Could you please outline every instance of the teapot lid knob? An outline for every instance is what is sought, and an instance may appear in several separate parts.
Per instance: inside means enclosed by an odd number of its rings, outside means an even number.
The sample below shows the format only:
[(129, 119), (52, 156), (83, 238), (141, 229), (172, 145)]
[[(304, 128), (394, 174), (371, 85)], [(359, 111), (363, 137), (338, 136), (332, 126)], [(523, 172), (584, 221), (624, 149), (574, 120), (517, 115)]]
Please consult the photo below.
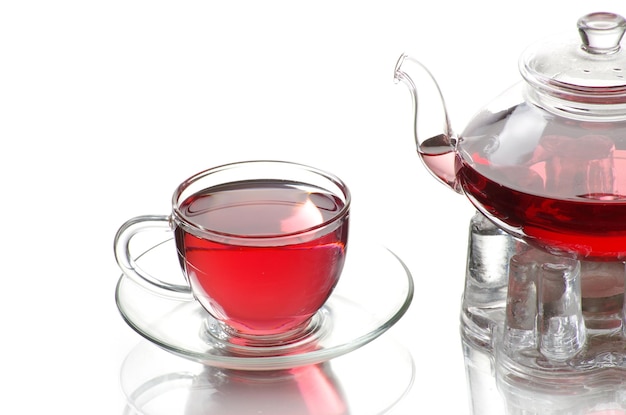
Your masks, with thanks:
[(585, 15), (578, 20), (578, 29), (583, 43), (581, 48), (591, 54), (611, 54), (620, 50), (620, 42), (626, 29), (626, 19), (619, 15), (612, 13), (600, 12)]
[(525, 50), (520, 59), (520, 72), (530, 87), (529, 91), (534, 99), (541, 101), (541, 105), (552, 108), (560, 113), (566, 112), (570, 115), (587, 119), (596, 119), (600, 117), (626, 118), (626, 47), (621, 49), (620, 44), (626, 32), (626, 19), (618, 14), (606, 12), (596, 12), (584, 16), (577, 21), (578, 36), (554, 36), (535, 43)]

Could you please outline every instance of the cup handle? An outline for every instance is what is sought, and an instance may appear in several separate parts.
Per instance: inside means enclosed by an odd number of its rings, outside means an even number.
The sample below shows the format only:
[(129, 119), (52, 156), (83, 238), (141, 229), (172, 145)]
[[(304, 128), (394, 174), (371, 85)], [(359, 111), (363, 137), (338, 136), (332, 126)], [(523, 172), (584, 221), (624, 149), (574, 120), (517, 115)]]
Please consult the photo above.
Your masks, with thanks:
[(129, 220), (122, 225), (117, 232), (114, 241), (114, 252), (117, 263), (125, 275), (135, 282), (152, 291), (164, 296), (184, 300), (192, 300), (193, 296), (190, 287), (186, 285), (172, 284), (157, 278), (151, 275), (139, 267), (136, 263), (130, 252), (130, 243), (134, 236), (141, 232), (160, 230), (165, 231), (171, 231), (170, 222), (170, 217), (163, 215), (145, 215), (135, 217)]

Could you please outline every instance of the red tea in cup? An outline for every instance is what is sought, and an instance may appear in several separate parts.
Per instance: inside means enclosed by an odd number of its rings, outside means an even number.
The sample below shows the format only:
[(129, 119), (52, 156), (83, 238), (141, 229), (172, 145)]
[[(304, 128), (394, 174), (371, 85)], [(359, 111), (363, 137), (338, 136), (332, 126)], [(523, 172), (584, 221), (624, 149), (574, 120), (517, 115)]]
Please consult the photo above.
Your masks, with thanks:
[(319, 227), (335, 218), (345, 207), (344, 201), (323, 189), (291, 182), (256, 180), (211, 188), (188, 197), (179, 207), (181, 219), (218, 234), (210, 238), (188, 232), (183, 227), (176, 227), (176, 239), (180, 257), (190, 284), (199, 302), (230, 327), (241, 332), (270, 335), (292, 330), (308, 320), (324, 304), (337, 282), (344, 263), (348, 226), (346, 219), (331, 228)]

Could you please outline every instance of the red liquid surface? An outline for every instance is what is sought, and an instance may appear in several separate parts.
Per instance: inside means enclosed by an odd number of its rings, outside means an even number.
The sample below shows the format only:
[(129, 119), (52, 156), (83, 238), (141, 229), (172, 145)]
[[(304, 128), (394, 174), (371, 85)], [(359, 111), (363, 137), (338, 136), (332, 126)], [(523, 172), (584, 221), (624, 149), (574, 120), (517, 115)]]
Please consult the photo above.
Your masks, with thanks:
[(186, 232), (177, 226), (176, 236), (181, 262), (199, 301), (215, 316), (242, 333), (264, 335), (279, 334), (303, 324), (320, 308), (330, 295), (337, 282), (344, 263), (348, 229), (348, 216), (320, 229), (314, 228), (338, 215), (344, 205), (340, 199), (320, 189), (279, 181), (252, 181), (212, 189), (208, 192), (193, 195), (181, 204), (180, 211), (186, 220), (223, 235), (209, 239), (204, 239)]
[(486, 177), (460, 161), (459, 178), (468, 196), (485, 214), (496, 219), (504, 228), (524, 237), (527, 242), (554, 253), (572, 254), (582, 258), (602, 260), (626, 259), (626, 200), (613, 200), (603, 201), (601, 195), (596, 195), (597, 199), (591, 200), (554, 198), (520, 191), (494, 181)]

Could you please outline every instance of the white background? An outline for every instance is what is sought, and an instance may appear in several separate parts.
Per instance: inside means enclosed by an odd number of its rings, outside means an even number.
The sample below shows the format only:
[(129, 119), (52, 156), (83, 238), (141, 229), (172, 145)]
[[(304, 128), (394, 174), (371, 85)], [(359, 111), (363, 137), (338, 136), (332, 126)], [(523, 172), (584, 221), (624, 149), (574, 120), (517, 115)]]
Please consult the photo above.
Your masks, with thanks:
[(417, 284), (413, 305), (403, 320), (389, 332), (410, 350), (417, 364), (416, 384), (393, 413), (468, 413), (464, 372), (458, 329), (458, 315), (463, 282), (468, 221), (473, 211), (468, 201), (437, 183), (421, 165), (412, 140), (410, 98), (405, 86), (393, 83), (393, 67), (400, 54), (407, 51), (425, 63), (436, 76), (445, 95), (454, 129), (460, 131), (476, 110), (518, 79), (517, 58), (526, 45), (547, 35), (576, 29), (576, 20), (587, 12), (605, 10), (626, 14), (624, 1), (339, 1), (298, 2), (294, 1), (27, 1), (4, 1), (0, 6), (0, 158), (2, 249), (0, 256), (0, 372), (4, 381), (0, 401), (0, 413), (122, 414), (124, 402), (118, 379), (121, 361), (140, 339), (121, 319), (114, 305), (114, 289), (119, 273), (112, 254), (112, 239), (119, 225), (132, 216), (151, 213), (167, 214), (173, 187), (193, 173), (222, 163), (250, 159), (284, 159), (310, 164), (337, 173), (353, 191), (353, 226), (373, 239), (381, 239), (406, 261)]

